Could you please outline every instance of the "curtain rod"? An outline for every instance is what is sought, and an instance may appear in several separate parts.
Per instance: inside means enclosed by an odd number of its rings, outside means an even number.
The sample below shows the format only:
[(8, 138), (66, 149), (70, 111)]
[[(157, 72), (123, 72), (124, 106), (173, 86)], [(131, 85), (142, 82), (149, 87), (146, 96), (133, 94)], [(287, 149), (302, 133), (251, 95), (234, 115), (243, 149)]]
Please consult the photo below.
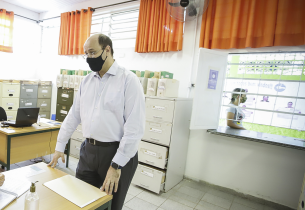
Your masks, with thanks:
[[(128, 1), (122, 2), (120, 3), (112, 4), (104, 6), (93, 8), (90, 9), (94, 12), (96, 9), (100, 9), (110, 7), (119, 5), (138, 1), (140, 0), (130, 0)], [(44, 20), (48, 20), (58, 18), (60, 18), (60, 16), (55, 16), (57, 17), (53, 17), (45, 19), (39, 20), (39, 22), (43, 22)]]
[(39, 21), (37, 20), (32, 19), (27, 17), (16, 14), (13, 15), (24, 18), (29, 20), (36, 21), (34, 22), (39, 23)]

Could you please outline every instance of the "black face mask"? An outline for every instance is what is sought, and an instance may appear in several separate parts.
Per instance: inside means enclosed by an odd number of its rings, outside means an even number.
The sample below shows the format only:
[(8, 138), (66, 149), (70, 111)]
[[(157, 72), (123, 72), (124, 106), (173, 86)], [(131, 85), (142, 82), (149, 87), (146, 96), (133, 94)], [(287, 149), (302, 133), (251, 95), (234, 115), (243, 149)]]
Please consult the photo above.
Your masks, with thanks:
[(95, 72), (97, 72), (101, 70), (107, 58), (107, 55), (104, 61), (103, 58), (102, 60), (102, 55), (104, 51), (104, 49), (102, 53), (101, 55), (101, 56), (100, 56), (96, 58), (89, 58), (88, 56), (86, 60), (89, 65), (90, 69)]

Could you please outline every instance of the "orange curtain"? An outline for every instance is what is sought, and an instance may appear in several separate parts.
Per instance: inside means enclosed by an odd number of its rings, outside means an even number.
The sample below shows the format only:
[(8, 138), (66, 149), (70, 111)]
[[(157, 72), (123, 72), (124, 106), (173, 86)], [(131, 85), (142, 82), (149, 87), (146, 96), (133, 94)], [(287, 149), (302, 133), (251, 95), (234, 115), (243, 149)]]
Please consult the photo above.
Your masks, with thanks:
[(200, 41), (199, 46), (204, 48), (213, 49), (224, 49), (237, 48), (237, 49), (249, 47), (254, 48), (270, 46), (286, 46), (305, 45), (305, 0), (217, 0), (210, 0), (207, 11), (203, 14), (202, 19)]
[(176, 21), (175, 19), (171, 17), (167, 11), (166, 4), (166, 0), (141, 0), (140, 4), (140, 8), (138, 22), (137, 35), (136, 42), (135, 51), (140, 53), (149, 52), (159, 52), (178, 51), (182, 50), (183, 36), (183, 22)]
[(0, 51), (13, 53), (13, 28), (14, 16), (14, 12), (9, 12), (4, 9), (0, 9)]
[(87, 9), (83, 9), (80, 11), (67, 12), (61, 14), (61, 23), (60, 30), (59, 45), (58, 49), (59, 55), (77, 55), (84, 54), (83, 46), (85, 42), (90, 35), (91, 25), (93, 11), (90, 7)]

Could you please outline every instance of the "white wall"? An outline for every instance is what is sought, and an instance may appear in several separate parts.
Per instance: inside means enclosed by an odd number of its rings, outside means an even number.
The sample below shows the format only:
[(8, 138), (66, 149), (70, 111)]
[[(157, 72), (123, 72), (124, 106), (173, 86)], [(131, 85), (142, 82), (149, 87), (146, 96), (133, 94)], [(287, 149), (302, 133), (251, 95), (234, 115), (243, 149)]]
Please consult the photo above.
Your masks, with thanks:
[[(0, 79), (38, 79), (36, 76), (37, 66), (39, 61), (38, 58), (40, 46), (40, 26), (34, 21), (29, 20), (16, 16), (14, 18), (13, 45), (13, 53), (0, 52), (1, 69), (0, 70)], [(0, 8), (3, 8), (26, 17), (33, 18), (37, 20), (39, 15), (38, 14), (5, 2), (0, 1)]]
[(302, 183), (305, 171), (305, 151), (303, 151), (255, 142), (209, 134), (204, 130), (193, 130), (190, 135), (186, 170), (185, 175), (196, 180), (202, 180), (217, 185), (235, 190), (240, 192), (271, 201), (296, 209), (300, 193)]

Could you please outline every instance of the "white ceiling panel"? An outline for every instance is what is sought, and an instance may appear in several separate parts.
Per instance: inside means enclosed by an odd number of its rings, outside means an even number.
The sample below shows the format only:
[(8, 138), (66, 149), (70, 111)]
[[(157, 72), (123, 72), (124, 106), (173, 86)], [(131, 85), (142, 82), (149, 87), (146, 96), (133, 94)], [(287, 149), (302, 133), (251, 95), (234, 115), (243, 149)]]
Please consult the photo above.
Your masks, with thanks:
[(40, 13), (49, 11), (57, 9), (64, 7), (70, 6), (74, 4), (82, 2), (88, 1), (90, 0), (2, 0), (4, 1), (26, 9), (30, 10), (34, 12)]

